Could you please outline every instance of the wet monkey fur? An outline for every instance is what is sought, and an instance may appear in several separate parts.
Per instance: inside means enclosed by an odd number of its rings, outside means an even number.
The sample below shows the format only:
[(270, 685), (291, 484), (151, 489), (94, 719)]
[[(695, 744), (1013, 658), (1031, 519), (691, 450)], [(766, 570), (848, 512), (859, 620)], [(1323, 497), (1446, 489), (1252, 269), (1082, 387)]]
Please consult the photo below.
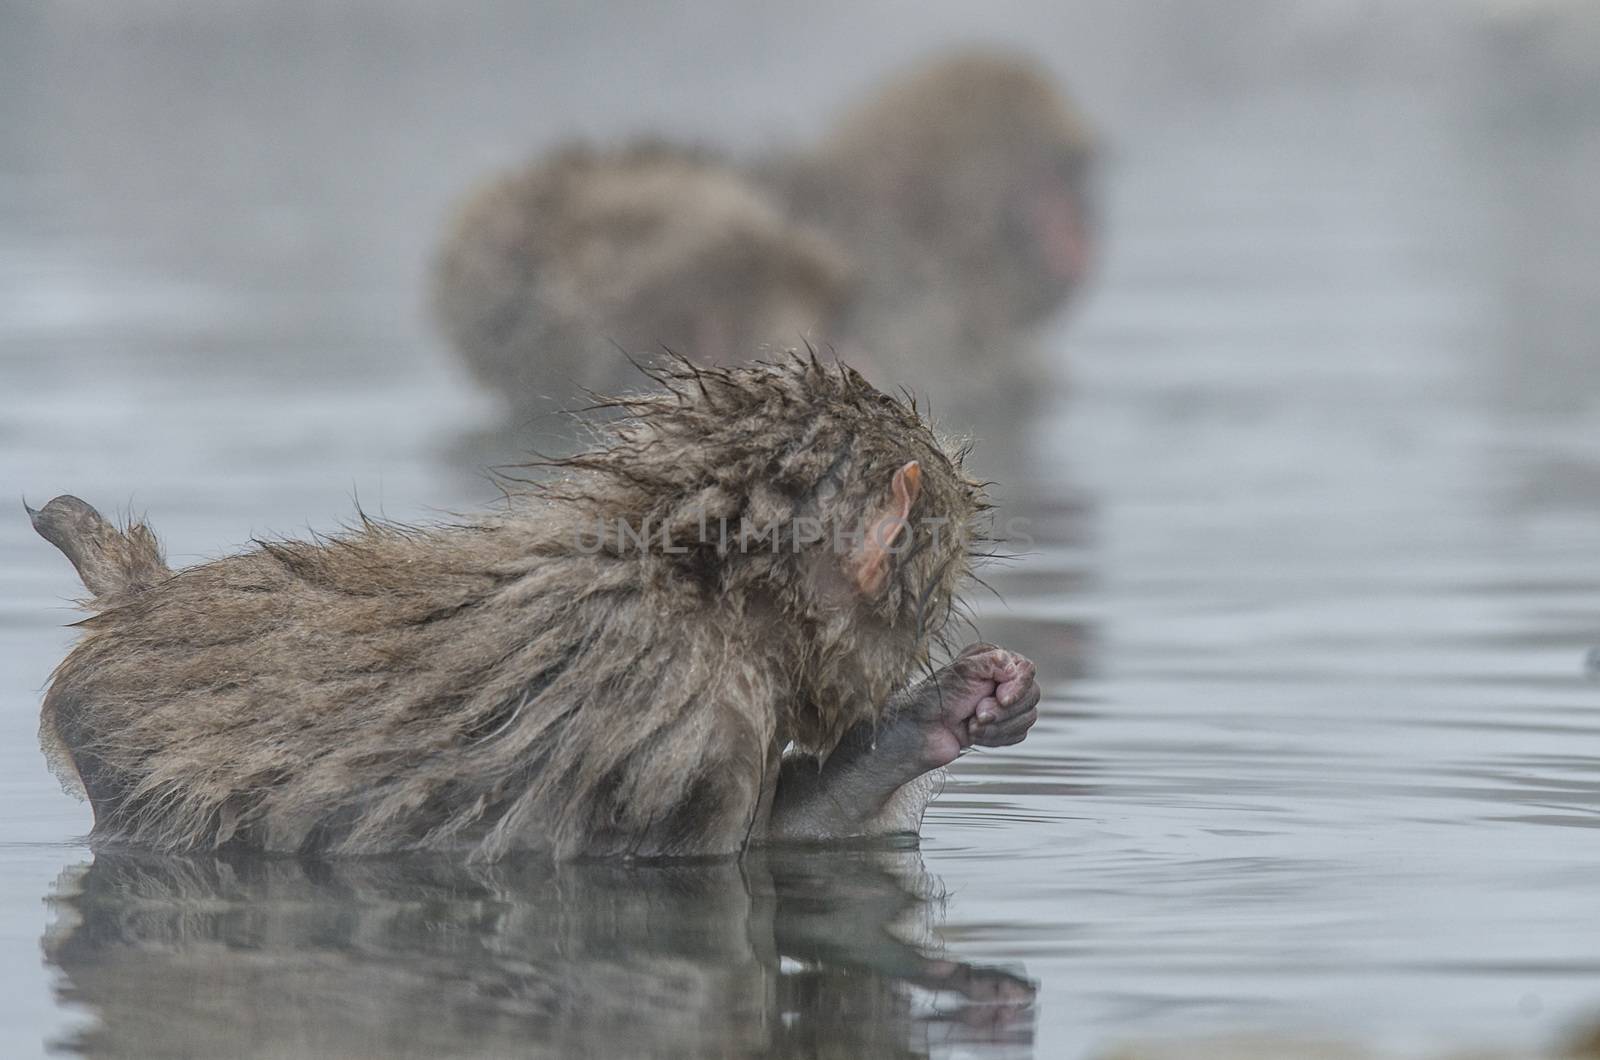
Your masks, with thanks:
[(474, 521), (419, 529), (366, 520), (331, 538), (263, 541), (242, 553), (172, 573), (147, 526), (117, 530), (80, 499), (60, 496), (32, 515), (36, 528), (72, 560), (90, 594), (84, 637), (55, 672), (42, 709), (42, 736), (66, 775), (79, 780), (95, 811), (94, 840), (174, 851), (231, 848), (323, 855), (454, 849), (488, 861), (525, 849), (566, 857), (731, 855), (765, 839), (821, 839), (915, 829), (931, 789), (925, 776), (970, 746), (1017, 743), (1038, 715), (1033, 664), (996, 646), (973, 645), (918, 682), (933, 647), (943, 644), (982, 535), (983, 492), (909, 404), (878, 392), (848, 367), (799, 356), (726, 369), (673, 360), (655, 368), (662, 389), (615, 398), (595, 448), (551, 463), (543, 477), (512, 490), (505, 510)]

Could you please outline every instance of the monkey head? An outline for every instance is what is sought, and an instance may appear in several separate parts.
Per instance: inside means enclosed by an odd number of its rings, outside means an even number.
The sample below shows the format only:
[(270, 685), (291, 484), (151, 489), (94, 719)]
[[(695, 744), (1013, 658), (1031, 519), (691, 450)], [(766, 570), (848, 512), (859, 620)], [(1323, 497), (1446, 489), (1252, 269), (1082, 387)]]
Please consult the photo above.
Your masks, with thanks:
[(1094, 233), (1090, 189), (1093, 142), (1087, 123), (1058, 90), (1047, 72), (1025, 57), (998, 51), (959, 51), (910, 70), (885, 84), (876, 95), (845, 115), (823, 146), (823, 154), (851, 181), (864, 209), (891, 212), (914, 241), (924, 246), (957, 281), (983, 291), (1007, 324), (1028, 323), (1056, 309), (1084, 280), (1092, 263)]
[(773, 636), (789, 643), (797, 704), (789, 731), (800, 744), (827, 749), (847, 727), (874, 713), (926, 658), (960, 603), (960, 590), (983, 539), (984, 489), (961, 469), (964, 450), (945, 446), (913, 403), (880, 392), (849, 366), (794, 353), (775, 361), (706, 368), (676, 357), (646, 368), (664, 389), (612, 398), (601, 404), (625, 413), (621, 422), (601, 425), (602, 443), (588, 452), (554, 462), (564, 473), (540, 489), (593, 519), (598, 547), (642, 559), (642, 577), (666, 578), (705, 596), (706, 606), (733, 606), (745, 622), (771, 622)]

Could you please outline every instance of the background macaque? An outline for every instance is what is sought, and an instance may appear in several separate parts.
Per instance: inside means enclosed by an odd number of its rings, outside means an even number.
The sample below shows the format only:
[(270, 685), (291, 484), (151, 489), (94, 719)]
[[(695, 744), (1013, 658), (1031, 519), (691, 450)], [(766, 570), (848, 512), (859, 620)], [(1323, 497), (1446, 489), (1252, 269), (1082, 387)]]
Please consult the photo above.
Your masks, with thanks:
[(488, 861), (521, 849), (575, 855), (731, 855), (764, 838), (830, 838), (916, 828), (929, 790), (916, 779), (973, 744), (1014, 744), (1034, 721), (1039, 692), (1027, 659), (981, 644), (914, 687), (906, 686), (944, 636), (981, 532), (982, 494), (909, 405), (879, 393), (848, 367), (797, 357), (725, 370), (673, 361), (659, 377), (666, 390), (610, 401), (629, 418), (605, 428), (599, 448), (556, 462), (556, 474), (512, 497), (506, 512), (475, 524), (413, 529), (367, 522), (331, 540), (261, 542), (250, 551), (171, 575), (145, 527), (118, 533), (76, 498), (58, 498), (33, 515), (36, 527), (72, 559), (94, 598), (85, 638), (58, 669), (44, 703), (43, 733), (69, 760), (95, 808), (94, 836), (178, 851), (230, 847), (331, 854), (464, 849)]
[(576, 385), (605, 390), (627, 381), (629, 364), (617, 346), (635, 354), (669, 348), (702, 363), (724, 363), (769, 344), (787, 348), (803, 338), (839, 348), (881, 387), (914, 386), (943, 407), (963, 395), (984, 406), (1012, 408), (1039, 381), (1020, 340), (1082, 285), (1094, 257), (1089, 185), (1092, 144), (1087, 125), (1037, 63), (1006, 52), (970, 51), (946, 56), (902, 73), (854, 108), (814, 147), (745, 165), (655, 142), (610, 152), (575, 147), (490, 183), (466, 201), (447, 233), (434, 268), (433, 306), (442, 329), (481, 382), (522, 409), (554, 396), (560, 409)]
[[(979, 391), (995, 405), (994, 381), (1029, 382), (1019, 363), (1018, 341), (1081, 286), (1093, 262), (1094, 228), (1089, 188), (1094, 144), (1087, 124), (1041, 66), (1024, 56), (1002, 51), (962, 51), (905, 70), (845, 114), (813, 149), (760, 166), (759, 173), (782, 196), (799, 219), (822, 228), (850, 252), (862, 287), (843, 326), (851, 349), (870, 351), (879, 386), (914, 384), (947, 401), (958, 387)], [(970, 374), (979, 364), (987, 367), (981, 385)], [(996, 356), (1004, 359), (1004, 371), (988, 371)]]
[(577, 386), (608, 392), (638, 379), (627, 357), (671, 349), (704, 364), (724, 363), (766, 348), (788, 349), (812, 334), (832, 335), (848, 294), (848, 268), (843, 253), (818, 231), (789, 220), (768, 193), (704, 153), (652, 143), (605, 151), (576, 146), (486, 184), (462, 205), (438, 251), (433, 273), (432, 307), (441, 327), (479, 382), (521, 411), (550, 412), (568, 407)]

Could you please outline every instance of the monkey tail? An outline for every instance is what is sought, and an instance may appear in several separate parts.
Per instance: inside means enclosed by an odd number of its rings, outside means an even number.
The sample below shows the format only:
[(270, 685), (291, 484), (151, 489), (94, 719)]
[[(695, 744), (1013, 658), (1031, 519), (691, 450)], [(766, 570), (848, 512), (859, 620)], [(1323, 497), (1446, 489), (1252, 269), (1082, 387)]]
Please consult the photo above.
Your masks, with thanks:
[(77, 497), (62, 494), (37, 511), (23, 503), (37, 532), (62, 551), (73, 565), (88, 590), (97, 600), (143, 589), (170, 575), (154, 532), (143, 522), (130, 523), (126, 530), (120, 530), (106, 520), (96, 509)]

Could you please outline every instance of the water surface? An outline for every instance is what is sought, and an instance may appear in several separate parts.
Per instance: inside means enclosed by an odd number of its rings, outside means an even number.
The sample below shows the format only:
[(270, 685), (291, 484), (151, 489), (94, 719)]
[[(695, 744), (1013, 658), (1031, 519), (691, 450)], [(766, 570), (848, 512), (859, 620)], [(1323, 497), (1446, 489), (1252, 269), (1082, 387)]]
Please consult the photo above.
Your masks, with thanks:
[(884, 63), (972, 34), (1027, 43), (1053, 60), (1108, 128), (1107, 259), (1083, 310), (1045, 335), (1060, 387), (1034, 423), (976, 429), (1009, 514), (1029, 519), (1027, 555), (987, 576), (1004, 600), (979, 596), (981, 633), (1038, 659), (1048, 702), (1026, 745), (966, 757), (930, 814), (921, 851), (843, 851), (667, 870), (391, 863), (326, 866), (91, 855), (86, 808), (59, 791), (34, 743), (38, 694), (71, 640), (71, 570), (15, 513), (0, 525), (0, 1052), (332, 1054), (1089, 1056), (1130, 1038), (1268, 1029), (1420, 1050), (1543, 1042), (1599, 1004), (1600, 712), (1582, 658), (1600, 638), (1599, 181), (1600, 136), (1569, 71), (1540, 66), (1539, 38), (1509, 59), (1461, 26), (1406, 39), (1403, 26), (1326, 27), (1333, 5), (1298, 5), (1320, 35), (1297, 60), (1283, 27), (1206, 34), (1207, 19), (1142, 7), (1108, 21), (1078, 7), (932, 5), (908, 32), (892, 5), (779, 17), (711, 4), (619, 22), (583, 8), (450, 14), (421, 5), (196, 7), (151, 1), (114, 18), (80, 4), (0, 14), (0, 484), (37, 502), (67, 489), (108, 507), (148, 511), (178, 564), (218, 555), (261, 533), (330, 529), (361, 505), (403, 520), (489, 501), (495, 492), (459, 455), (494, 408), (471, 390), (422, 320), (418, 280), (442, 210), (471, 177), (565, 134), (654, 126), (746, 144), (810, 127)]

